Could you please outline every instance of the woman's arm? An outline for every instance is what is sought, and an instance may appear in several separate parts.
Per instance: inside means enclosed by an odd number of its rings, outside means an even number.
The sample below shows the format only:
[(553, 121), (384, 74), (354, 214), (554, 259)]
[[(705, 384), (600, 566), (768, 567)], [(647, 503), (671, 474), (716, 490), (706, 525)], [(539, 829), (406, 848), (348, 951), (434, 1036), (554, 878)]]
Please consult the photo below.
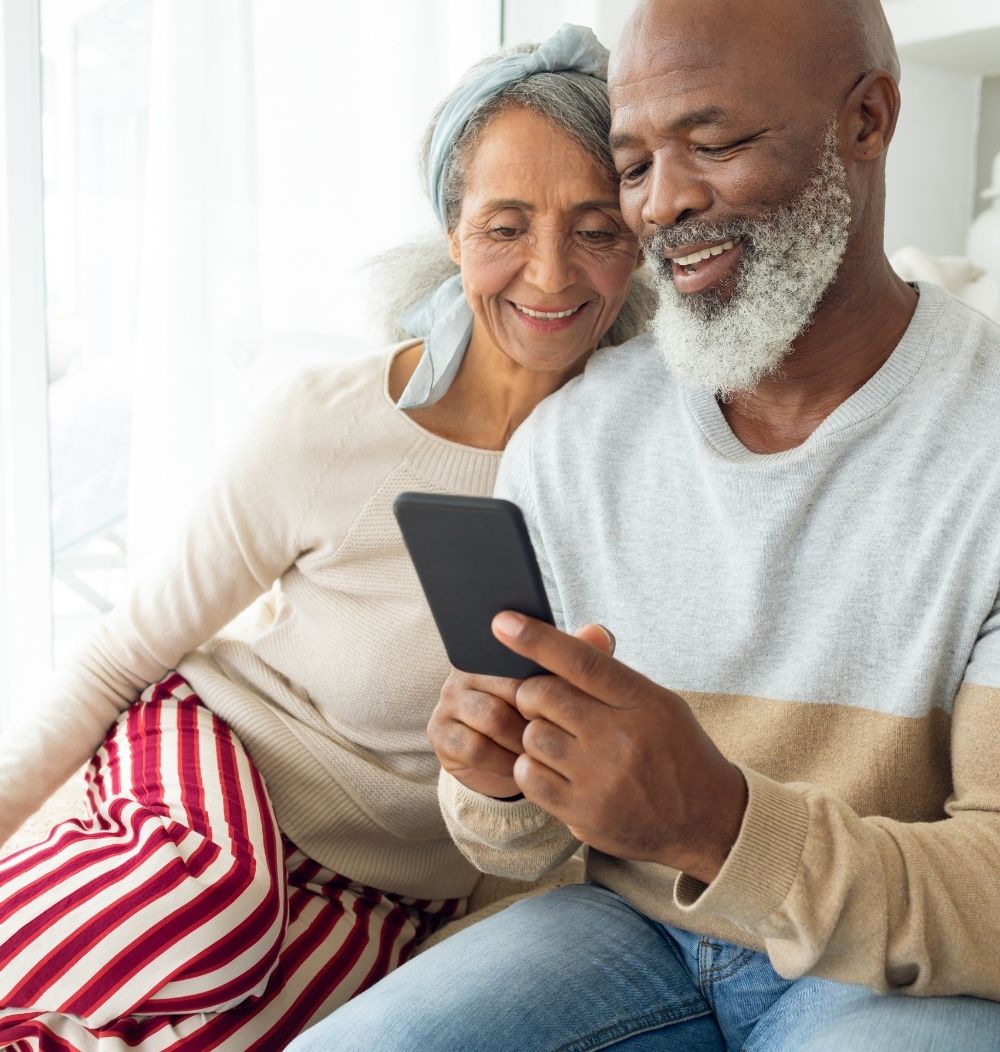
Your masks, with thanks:
[[(316, 415), (311, 374), (305, 374), (268, 402), (255, 417), (180, 530), (177, 542), (140, 567), (131, 579), (124, 601), (100, 622), (76, 656), (56, 671), (39, 702), (25, 698), (25, 715), (0, 744), (0, 839), (2, 843), (58, 786), (89, 760), (114, 722), (149, 683), (157, 681), (188, 652), (205, 642), (283, 574), (307, 544), (302, 532), (322, 474), (317, 468)], [(172, 516), (173, 493), (161, 494), (162, 514)]]

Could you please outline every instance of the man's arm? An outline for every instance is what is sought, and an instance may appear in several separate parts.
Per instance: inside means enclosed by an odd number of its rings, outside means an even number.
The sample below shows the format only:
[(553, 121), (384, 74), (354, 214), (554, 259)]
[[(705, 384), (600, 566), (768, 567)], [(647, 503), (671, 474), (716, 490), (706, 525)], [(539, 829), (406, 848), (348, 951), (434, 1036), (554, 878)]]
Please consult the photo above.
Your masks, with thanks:
[[(560, 818), (581, 841), (615, 857), (658, 862), (682, 871), (674, 886), (675, 904), (687, 913), (721, 916), (762, 937), (775, 968), (789, 979), (808, 974), (921, 996), (970, 995), (1000, 999), (1000, 965), (994, 949), (1000, 894), (1000, 687), (967, 680), (956, 699), (952, 725), (953, 790), (941, 822), (909, 823), (882, 817), (862, 817), (827, 790), (810, 784), (781, 784), (745, 768), (738, 771), (742, 789), (725, 772), (728, 761), (692, 731), (693, 715), (681, 699), (604, 655), (582, 653), (576, 641), (537, 621), (504, 615), (493, 624), (499, 637), (519, 653), (559, 673), (548, 682), (527, 680), (515, 698), (519, 710), (530, 722), (523, 735), (525, 754), (515, 764), (514, 775), (525, 796)], [(1000, 614), (996, 611), (974, 652), (969, 675), (1000, 682)], [(900, 770), (899, 778), (921, 777), (924, 772)]]
[[(788, 977), (810, 974), (923, 996), (972, 995), (1000, 1001), (1000, 960), (995, 951), (1000, 912), (1000, 598), (981, 629), (953, 707), (951, 723), (952, 790), (940, 821), (907, 823), (883, 817), (862, 817), (831, 793), (812, 785), (782, 785), (748, 771), (751, 802), (739, 839), (719, 877), (707, 887), (682, 876), (675, 889), (677, 904), (688, 911), (720, 914), (760, 934), (777, 969)], [(924, 771), (899, 770), (900, 779), (921, 779)], [(786, 831), (798, 827), (803, 834), (789, 837)]]

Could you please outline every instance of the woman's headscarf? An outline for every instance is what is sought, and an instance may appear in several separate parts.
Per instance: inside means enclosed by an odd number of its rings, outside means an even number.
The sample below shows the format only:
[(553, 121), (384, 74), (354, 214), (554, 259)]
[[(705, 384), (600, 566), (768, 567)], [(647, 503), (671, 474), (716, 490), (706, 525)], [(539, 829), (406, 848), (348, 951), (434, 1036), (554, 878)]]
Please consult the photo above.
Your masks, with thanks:
[[(531, 53), (514, 53), (468, 75), (442, 109), (433, 133), (428, 156), (427, 180), (431, 201), (438, 219), (447, 234), (445, 183), (452, 154), (468, 123), (483, 105), (512, 86), (538, 73), (579, 72), (606, 81), (609, 54), (589, 28), (567, 24)], [(397, 404), (402, 410), (432, 405), (446, 393), (458, 371), (471, 337), (473, 313), (465, 298), (460, 275), (454, 275), (411, 307), (400, 318), (401, 327), (413, 336), (424, 338), (423, 356)]]

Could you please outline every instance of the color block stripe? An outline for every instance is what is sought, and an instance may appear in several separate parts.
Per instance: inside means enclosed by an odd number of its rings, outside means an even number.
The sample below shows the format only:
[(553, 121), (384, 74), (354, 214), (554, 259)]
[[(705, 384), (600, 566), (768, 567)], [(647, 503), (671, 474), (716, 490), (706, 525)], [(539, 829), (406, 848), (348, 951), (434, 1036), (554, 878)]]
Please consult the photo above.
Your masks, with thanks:
[(780, 783), (810, 783), (829, 789), (861, 815), (880, 815), (907, 822), (940, 821), (944, 816), (944, 803), (952, 792), (951, 715), (936, 708), (921, 716), (903, 716), (833, 703), (791, 701), (752, 696), (683, 692), (683, 696), (708, 734), (729, 759)]

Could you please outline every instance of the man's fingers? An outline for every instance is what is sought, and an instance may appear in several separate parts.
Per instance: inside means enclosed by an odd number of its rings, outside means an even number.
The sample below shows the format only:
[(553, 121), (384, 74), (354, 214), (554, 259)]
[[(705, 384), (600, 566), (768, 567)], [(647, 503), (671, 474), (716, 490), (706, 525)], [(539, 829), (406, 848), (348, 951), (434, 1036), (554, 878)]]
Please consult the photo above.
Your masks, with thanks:
[(525, 753), (518, 757), (513, 772), (515, 781), (526, 798), (537, 804), (554, 816), (561, 819), (571, 799), (571, 785), (564, 777), (541, 761)]
[(588, 717), (596, 707), (603, 707), (605, 703), (586, 694), (557, 676), (537, 676), (524, 681), (517, 694), (517, 709), (521, 716), (530, 721), (545, 718), (575, 737), (586, 725)]
[(444, 768), (444, 770), (474, 792), (499, 799), (508, 799), (523, 795), (511, 773), (504, 776), (494, 775), (469, 768), (458, 765)]
[(442, 696), (457, 697), (465, 692), (475, 692), (494, 696), (502, 699), (510, 705), (514, 705), (515, 697), (522, 680), (473, 674), (453, 668), (442, 689)]
[(588, 624), (576, 630), (573, 634), (576, 638), (580, 639), (607, 654), (613, 655), (615, 651), (616, 641), (614, 636), (608, 628), (599, 624)]
[(511, 650), (536, 662), (548, 671), (572, 684), (584, 692), (614, 707), (628, 707), (633, 692), (649, 686), (649, 682), (639, 674), (583, 640), (562, 632), (550, 625), (518, 613), (506, 611), (494, 617), (492, 625), (495, 636)]
[(519, 740), (515, 751), (508, 750), (490, 738), (462, 723), (451, 721), (439, 728), (433, 745), (443, 767), (448, 770), (458, 767), (470, 768), (488, 774), (510, 778), (520, 750)]
[(522, 740), (524, 752), (529, 756), (538, 760), (565, 778), (569, 777), (570, 759), (576, 740), (572, 735), (559, 726), (545, 719), (533, 719), (525, 728)]
[(511, 703), (506, 703), (493, 695), (472, 691), (467, 691), (462, 694), (458, 708), (452, 711), (451, 717), (483, 735), (509, 751), (516, 754), (521, 752), (521, 738), (527, 721)]

